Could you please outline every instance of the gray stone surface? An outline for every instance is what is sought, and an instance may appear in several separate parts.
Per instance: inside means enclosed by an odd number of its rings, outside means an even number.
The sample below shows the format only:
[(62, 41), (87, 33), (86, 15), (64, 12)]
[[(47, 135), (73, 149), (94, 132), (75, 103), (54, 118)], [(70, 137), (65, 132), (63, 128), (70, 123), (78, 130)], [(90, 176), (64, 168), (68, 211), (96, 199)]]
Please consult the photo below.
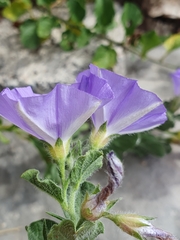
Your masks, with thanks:
[[(174, 146), (172, 153), (162, 158), (148, 157), (144, 159), (139, 159), (129, 156), (124, 159), (125, 169), (125, 176), (122, 187), (116, 193), (114, 198), (120, 197), (124, 198), (111, 210), (116, 213), (127, 212), (158, 217), (154, 222), (156, 226), (172, 233), (180, 238), (180, 150), (179, 146)], [(23, 227), (31, 222), (47, 216), (44, 211), (51, 211), (59, 214), (61, 211), (58, 204), (52, 199), (39, 191), (28, 183), (21, 179), (20, 176), (24, 171), (30, 168), (36, 168), (43, 172), (44, 168), (44, 164), (41, 160), (36, 149), (23, 139), (18, 138), (15, 134), (5, 134), (11, 140), (9, 145), (0, 144), (0, 240), (23, 240), (27, 239), (26, 233)], [(17, 32), (10, 26), (9, 22), (3, 20), (0, 24), (0, 84), (3, 86), (19, 86), (32, 85), (37, 91), (42, 92), (53, 86), (57, 82), (73, 82), (77, 73), (86, 68), (91, 61), (91, 57), (98, 42), (94, 41), (89, 46), (82, 49), (67, 53), (63, 52), (57, 47), (51, 45), (47, 42), (38, 53), (31, 53), (21, 47), (19, 42)], [(113, 71), (134, 79), (138, 79), (141, 87), (155, 92), (163, 99), (168, 99), (172, 97), (173, 93), (171, 81), (169, 77), (170, 70), (163, 68), (144, 60), (141, 60), (129, 53), (125, 53), (121, 48), (117, 48), (118, 54), (118, 62)], [(110, 239), (113, 240), (121, 239), (126, 240), (133, 239), (123, 233), (111, 223), (105, 220), (107, 228), (105, 234), (97, 239), (102, 240)], [(106, 184), (107, 177), (103, 170), (91, 178), (95, 182), (104, 185)], [(179, 52), (174, 52), (167, 58), (167, 62), (178, 66), (180, 62)], [(155, 58), (162, 55), (164, 50), (161, 48), (157, 48), (149, 54)], [(15, 228), (10, 231), (5, 229)], [(118, 33), (123, 35), (122, 30)]]

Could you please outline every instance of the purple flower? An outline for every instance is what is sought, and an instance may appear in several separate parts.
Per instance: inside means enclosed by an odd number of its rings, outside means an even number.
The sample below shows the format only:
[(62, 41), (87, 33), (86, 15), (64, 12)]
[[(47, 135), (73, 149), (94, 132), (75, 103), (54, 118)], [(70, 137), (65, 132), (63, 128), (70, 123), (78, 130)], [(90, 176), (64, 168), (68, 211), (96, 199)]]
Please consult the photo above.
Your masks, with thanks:
[(166, 110), (162, 102), (155, 94), (148, 91), (143, 90), (138, 86), (137, 81), (126, 78), (104, 69), (100, 69), (92, 64), (90, 66), (90, 70), (86, 70), (78, 75), (77, 82), (81, 82), (84, 77), (89, 77), (90, 79), (94, 76), (98, 77), (106, 81), (112, 89), (114, 96), (110, 102), (100, 108), (93, 114), (92, 119), (94, 125), (97, 132), (101, 126), (106, 122), (106, 137), (115, 134), (127, 134), (145, 131), (156, 127), (164, 123), (167, 119), (166, 114)]
[(173, 73), (171, 75), (173, 81), (174, 91), (175, 95), (180, 95), (180, 69), (178, 69)]
[(64, 142), (68, 141), (71, 137), (78, 129), (97, 109), (103, 101), (107, 101), (108, 96), (112, 96), (112, 92), (108, 93), (109, 89), (103, 89), (103, 94), (100, 88), (103, 88), (103, 84), (101, 80), (101, 84), (97, 89), (101, 95), (96, 94), (95, 96), (80, 90), (73, 85), (67, 85), (57, 84), (53, 90), (50, 93), (41, 95), (33, 93), (31, 87), (17, 88), (11, 90), (7, 88), (0, 93), (0, 115), (27, 132), (38, 138), (47, 142), (51, 145), (54, 146), (58, 137)]

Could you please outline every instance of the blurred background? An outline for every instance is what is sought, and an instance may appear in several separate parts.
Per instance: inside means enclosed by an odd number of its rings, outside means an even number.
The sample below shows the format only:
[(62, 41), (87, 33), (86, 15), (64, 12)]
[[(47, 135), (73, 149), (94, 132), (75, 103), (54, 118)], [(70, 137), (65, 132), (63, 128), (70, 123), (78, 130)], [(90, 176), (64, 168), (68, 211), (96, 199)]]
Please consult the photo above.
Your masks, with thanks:
[[(144, 89), (154, 92), (165, 102), (168, 112), (168, 120), (162, 128), (147, 133), (121, 137), (112, 143), (112, 147), (118, 156), (123, 160), (125, 167), (125, 175), (122, 187), (117, 190), (113, 198), (123, 197), (121, 201), (111, 210), (115, 213), (135, 213), (157, 218), (153, 223), (158, 227), (170, 232), (180, 238), (180, 132), (179, 115), (180, 101), (179, 96), (175, 96), (173, 83), (171, 76), (180, 66), (180, 0), (141, 0), (127, 1), (97, 0), (93, 1), (79, 0), (13, 0), (0, 0), (0, 86), (1, 90), (7, 87), (31, 86), (36, 93), (45, 93), (52, 89), (56, 83), (72, 83), (79, 72), (87, 68), (91, 62), (102, 68), (106, 68), (126, 77), (138, 80), (139, 85)], [(0, 240), (23, 240), (27, 238), (24, 226), (28, 225), (33, 221), (43, 218), (47, 218), (45, 211), (50, 211), (60, 215), (61, 210), (58, 204), (48, 196), (20, 178), (21, 174), (27, 169), (36, 168), (44, 175), (54, 178), (49, 158), (45, 154), (40, 143), (30, 136), (24, 133), (3, 119), (0, 124)], [(105, 240), (111, 238), (111, 240), (121, 239), (128, 240), (133, 238), (125, 234), (112, 223), (105, 220), (106, 230), (104, 235), (98, 237), (99, 240)], [(103, 169), (92, 177), (93, 182), (105, 185), (107, 181), (107, 175)], [(89, 124), (83, 128), (81, 133), (73, 138), (83, 138), (89, 131)]]

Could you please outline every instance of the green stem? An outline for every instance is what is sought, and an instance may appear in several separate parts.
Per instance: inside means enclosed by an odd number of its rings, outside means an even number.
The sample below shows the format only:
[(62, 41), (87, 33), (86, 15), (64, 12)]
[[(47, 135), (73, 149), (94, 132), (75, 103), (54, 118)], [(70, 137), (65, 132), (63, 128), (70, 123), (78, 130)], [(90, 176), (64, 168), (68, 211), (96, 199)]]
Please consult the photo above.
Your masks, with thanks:
[(62, 190), (62, 197), (64, 201), (64, 203), (68, 204), (67, 203), (67, 191), (66, 180), (65, 165), (65, 159), (60, 159), (59, 162), (58, 166), (59, 166), (60, 175)]
[(71, 220), (75, 222), (76, 222), (76, 218), (75, 205), (76, 195), (79, 187), (79, 183), (78, 186), (74, 187), (71, 188), (69, 199), (68, 204), (69, 202), (69, 213), (71, 217)]

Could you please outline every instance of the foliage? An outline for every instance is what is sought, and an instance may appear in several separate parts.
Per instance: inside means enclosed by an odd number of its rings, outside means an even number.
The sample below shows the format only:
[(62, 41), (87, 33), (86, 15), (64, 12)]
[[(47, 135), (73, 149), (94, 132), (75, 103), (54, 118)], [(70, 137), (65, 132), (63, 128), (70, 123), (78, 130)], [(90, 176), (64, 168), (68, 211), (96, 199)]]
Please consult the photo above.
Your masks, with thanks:
[[(19, 30), (20, 40), (23, 46), (24, 47), (32, 51), (38, 50), (45, 41), (51, 38), (51, 33), (54, 28), (59, 29), (60, 38), (59, 47), (65, 51), (70, 51), (75, 49), (84, 47), (90, 43), (92, 39), (105, 39), (107, 43), (99, 46), (94, 51), (92, 62), (100, 67), (112, 69), (116, 63), (117, 55), (115, 48), (116, 45), (123, 47), (127, 50), (132, 51), (141, 57), (147, 57), (147, 53), (154, 48), (160, 45), (164, 46), (166, 51), (163, 58), (158, 60), (162, 63), (162, 60), (172, 51), (180, 47), (180, 37), (179, 32), (170, 36), (165, 36), (159, 35), (154, 31), (139, 31), (139, 27), (143, 24), (144, 18), (140, 8), (136, 4), (126, 1), (123, 7), (120, 22), (115, 22), (115, 4), (113, 0), (93, 0), (93, 13), (96, 20), (94, 26), (90, 28), (84, 24), (84, 20), (87, 16), (86, 12), (88, 1), (86, 0), (68, 0), (64, 1), (48, 0), (0, 0), (0, 15), (13, 23)], [(125, 31), (125, 36), (122, 42), (118, 42), (114, 39), (109, 39), (106, 34), (113, 28), (120, 24), (123, 26)], [(54, 14), (54, 8), (58, 8), (60, 9), (66, 7), (68, 14), (68, 18), (61, 17), (61, 14), (57, 15)], [(38, 14), (34, 14), (34, 11), (38, 11)]]

